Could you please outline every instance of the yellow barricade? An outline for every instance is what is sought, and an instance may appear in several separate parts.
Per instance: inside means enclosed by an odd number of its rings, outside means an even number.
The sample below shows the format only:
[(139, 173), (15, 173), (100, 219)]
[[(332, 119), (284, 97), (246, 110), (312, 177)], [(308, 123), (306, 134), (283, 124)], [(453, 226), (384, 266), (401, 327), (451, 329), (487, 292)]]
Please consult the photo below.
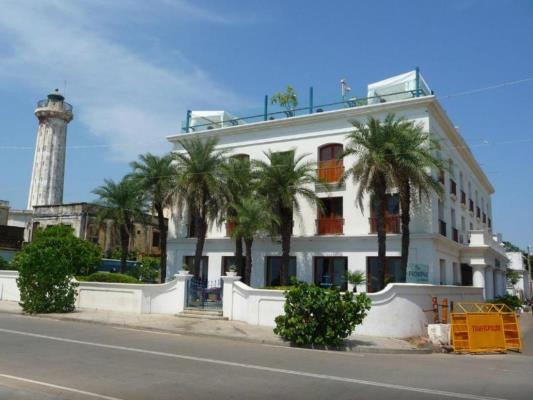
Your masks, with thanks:
[(455, 352), (471, 352), (475, 353), (484, 352), (504, 352), (508, 350), (512, 350), (521, 351), (522, 345), (518, 321), (515, 312), (504, 304), (478, 303), (454, 303), (454, 310), (451, 314), (451, 343)]

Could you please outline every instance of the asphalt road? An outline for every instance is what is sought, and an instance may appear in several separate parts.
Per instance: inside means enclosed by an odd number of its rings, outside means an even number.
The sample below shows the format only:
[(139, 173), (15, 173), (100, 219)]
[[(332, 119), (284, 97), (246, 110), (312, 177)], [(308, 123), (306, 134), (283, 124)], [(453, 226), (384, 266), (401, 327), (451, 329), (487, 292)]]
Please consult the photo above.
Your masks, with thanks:
[(307, 350), (238, 342), (229, 340), (155, 333), (100, 325), (35, 318), (11, 314), (0, 314), (0, 399), (18, 400), (39, 399), (105, 399), (109, 400), (160, 399), (359, 399), (516, 399), (533, 399), (533, 356), (516, 354), (475, 356), (442, 354), (422, 355), (378, 355)]

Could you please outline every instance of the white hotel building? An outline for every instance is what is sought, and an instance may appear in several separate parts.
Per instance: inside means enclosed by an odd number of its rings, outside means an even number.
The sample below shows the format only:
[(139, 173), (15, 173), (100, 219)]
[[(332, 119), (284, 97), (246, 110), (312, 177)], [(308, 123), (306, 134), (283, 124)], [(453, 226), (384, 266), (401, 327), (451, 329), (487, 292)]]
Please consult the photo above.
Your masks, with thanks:
[[(282, 112), (267, 114), (265, 98), (265, 114), (254, 119), (238, 119), (225, 112), (189, 112), (185, 131), (167, 138), (174, 146), (174, 151), (182, 151), (177, 139), (196, 137), (216, 137), (219, 141), (218, 147), (234, 155), (245, 155), (252, 159), (266, 159), (264, 152), (295, 150), (297, 155), (308, 154), (306, 160), (317, 162), (318, 174), (331, 183), (329, 191), (318, 185), (314, 189), (323, 202), (325, 211), (319, 213), (316, 207), (302, 200), (301, 214), (294, 216), (294, 227), (291, 248), (292, 263), (289, 273), (296, 275), (298, 279), (317, 283), (345, 287), (344, 271), (363, 271), (367, 276), (367, 284), (358, 290), (376, 291), (380, 289), (377, 279), (380, 273), (376, 269), (377, 237), (368, 197), (363, 211), (355, 204), (356, 186), (350, 179), (341, 188), (335, 183), (344, 169), (355, 161), (349, 157), (338, 163), (334, 158), (346, 143), (346, 135), (353, 129), (352, 120), (366, 121), (370, 117), (383, 118), (391, 112), (420, 124), (441, 142), (440, 157), (450, 162), (452, 169), (443, 176), (437, 171), (432, 172), (443, 183), (444, 195), (440, 200), (435, 194), (430, 200), (412, 210), (409, 264), (423, 272), (427, 271), (427, 283), (447, 285), (469, 285), (484, 287), (485, 297), (490, 299), (506, 292), (505, 269), (508, 261), (499, 237), (493, 233), (492, 202), (493, 187), (461, 136), (417, 70), (369, 85), (367, 99), (350, 98), (333, 105), (313, 106), (311, 94), (309, 108), (296, 110), (295, 115)], [(201, 271), (191, 271), (196, 275), (209, 280), (216, 280), (232, 262), (235, 244), (227, 232), (231, 227), (214, 225), (209, 228)], [(189, 228), (188, 210), (174, 210), (171, 218), (168, 247), (169, 276), (177, 272), (184, 263), (192, 264), (196, 240)], [(254, 240), (251, 284), (255, 287), (279, 285), (281, 243), (266, 236)], [(414, 282), (399, 267), (400, 246), (401, 240), (397, 197), (391, 194), (387, 220), (387, 282)]]

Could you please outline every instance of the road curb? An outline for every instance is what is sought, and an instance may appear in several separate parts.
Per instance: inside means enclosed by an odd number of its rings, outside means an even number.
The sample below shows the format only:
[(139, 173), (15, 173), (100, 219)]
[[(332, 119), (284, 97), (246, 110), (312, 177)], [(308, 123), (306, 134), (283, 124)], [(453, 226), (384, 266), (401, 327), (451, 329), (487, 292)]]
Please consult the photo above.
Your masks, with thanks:
[(243, 342), (298, 349), (344, 353), (371, 354), (390, 354), (394, 355), (419, 354), (429, 354), (433, 353), (433, 349), (428, 347), (408, 349), (393, 349), (352, 345), (337, 347), (311, 346), (297, 346), (285, 341), (279, 341), (259, 339), (248, 337), (241, 337), (226, 335), (221, 335), (175, 329), (176, 330), (149, 327), (141, 325), (116, 323), (93, 320), (88, 320), (54, 315), (40, 314), (35, 314), (31, 315), (22, 312), (1, 310), (0, 313), (14, 314), (26, 317), (30, 317), (59, 321), (77, 322), (122, 328), (127, 328), (141, 331), (199, 337), (210, 338)]

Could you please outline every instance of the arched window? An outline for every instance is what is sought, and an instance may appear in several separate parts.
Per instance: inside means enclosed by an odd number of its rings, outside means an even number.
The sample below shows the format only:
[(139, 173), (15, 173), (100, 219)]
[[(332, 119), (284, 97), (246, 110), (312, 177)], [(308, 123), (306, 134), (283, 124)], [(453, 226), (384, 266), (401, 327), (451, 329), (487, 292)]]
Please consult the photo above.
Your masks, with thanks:
[(239, 153), (239, 154), (232, 155), (231, 158), (241, 160), (250, 160), (250, 156), (247, 154), (243, 153)]
[(344, 172), (343, 160), (340, 158), (343, 150), (342, 144), (335, 143), (323, 145), (319, 149), (319, 154), (318, 171), (319, 179), (327, 183), (333, 183), (339, 181), (339, 180)]

